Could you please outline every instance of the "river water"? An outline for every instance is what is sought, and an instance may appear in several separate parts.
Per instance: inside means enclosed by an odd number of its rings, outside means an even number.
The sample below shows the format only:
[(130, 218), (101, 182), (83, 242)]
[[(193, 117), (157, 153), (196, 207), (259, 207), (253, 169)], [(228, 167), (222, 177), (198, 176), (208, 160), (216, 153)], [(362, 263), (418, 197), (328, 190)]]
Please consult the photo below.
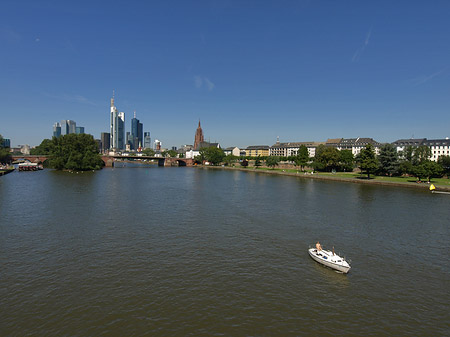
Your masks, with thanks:
[[(0, 336), (73, 336), (281, 336), (326, 335), (369, 336), (392, 335), (431, 336), (447, 335), (450, 328), (450, 273), (449, 250), (450, 196), (433, 194), (418, 190), (322, 181), (235, 171), (133, 166), (78, 174), (48, 170), (36, 172), (15, 172), (0, 178)], [(308, 256), (307, 249), (318, 240), (327, 248), (334, 247), (351, 261), (352, 270), (347, 276), (321, 266)]]

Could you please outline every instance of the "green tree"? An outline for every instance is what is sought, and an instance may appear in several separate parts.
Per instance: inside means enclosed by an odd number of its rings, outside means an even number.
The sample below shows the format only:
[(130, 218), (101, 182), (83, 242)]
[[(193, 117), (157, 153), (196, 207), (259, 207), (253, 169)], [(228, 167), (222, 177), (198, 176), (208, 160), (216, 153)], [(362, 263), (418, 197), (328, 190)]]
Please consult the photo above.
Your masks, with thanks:
[(339, 165), (341, 170), (345, 172), (352, 172), (354, 167), (354, 160), (355, 162), (354, 156), (351, 150), (342, 150), (340, 151), (339, 152)]
[(277, 166), (280, 161), (280, 157), (274, 156), (269, 156), (266, 160), (266, 165), (271, 168), (274, 169), (276, 165)]
[(256, 157), (254, 165), (256, 167), (260, 167), (262, 164), (260, 157)]
[(314, 169), (320, 171), (330, 171), (335, 170), (339, 167), (340, 159), (340, 151), (333, 147), (327, 147), (321, 144), (317, 147), (314, 159), (313, 164)]
[(177, 157), (177, 153), (178, 155), (177, 151), (170, 149), (172, 150), (165, 151), (166, 156), (168, 156), (172, 158), (173, 158)]
[(0, 137), (0, 163), (10, 163), (12, 158), (11, 159), (10, 149), (6, 147), (3, 146), (4, 139), (3, 138), (1, 134)]
[(201, 154), (197, 157), (201, 157), (203, 163), (203, 160), (210, 162), (213, 165), (217, 165), (221, 163), (224, 160), (225, 156), (224, 152), (222, 149), (215, 147), (209, 147), (207, 148), (201, 148), (199, 152)]
[(360, 153), (358, 158), (359, 160), (359, 166), (362, 172), (366, 172), (368, 179), (370, 179), (370, 174), (373, 173), (377, 170), (378, 166), (378, 161), (376, 157), (374, 148), (372, 144), (367, 144), (365, 148), (362, 149)]
[(227, 165), (232, 165), (235, 161), (236, 163), (237, 157), (231, 154), (230, 154), (226, 156), (225, 156), (223, 160), (223, 162)]
[(428, 160), (414, 166), (412, 172), (413, 170), (413, 174), (417, 177), (419, 181), (423, 178), (427, 178), (429, 182), (430, 182), (432, 178), (434, 178), (442, 176), (442, 172), (443, 172), (441, 165), (433, 161)]
[(153, 156), (155, 155), (155, 151), (154, 150), (149, 148), (145, 148), (142, 152), (144, 155), (149, 156)]
[(310, 159), (309, 156), (309, 152), (306, 146), (305, 145), (301, 145), (296, 156), (293, 158), (293, 162), (294, 160), (296, 166), (300, 166), (301, 170), (303, 171), (305, 166), (307, 165)]
[(413, 156), (412, 160), (413, 164), (419, 164), (427, 162), (432, 155), (431, 149), (427, 146), (425, 144), (414, 149)]
[(51, 152), (53, 144), (52, 140), (48, 139), (44, 139), (41, 143), (41, 144), (30, 150), (30, 154), (33, 155), (47, 155)]
[(440, 156), (438, 159), (438, 163), (442, 168), (442, 172), (448, 177), (446, 178), (450, 178), (450, 156)]
[(379, 167), (378, 172), (383, 175), (387, 175), (391, 176), (395, 174), (399, 171), (399, 164), (398, 157), (396, 149), (392, 144), (386, 144), (381, 147), (379, 157), (378, 155)]
[(98, 147), (92, 135), (86, 134), (70, 134), (59, 137), (60, 138), (53, 137), (49, 156), (49, 166), (56, 169), (61, 170), (65, 169), (70, 170), (89, 170), (100, 169), (104, 164), (98, 152)]
[(411, 146), (406, 146), (405, 149), (398, 154), (399, 158), (399, 160), (403, 161), (407, 161), (412, 163), (413, 156), (414, 152), (414, 148)]

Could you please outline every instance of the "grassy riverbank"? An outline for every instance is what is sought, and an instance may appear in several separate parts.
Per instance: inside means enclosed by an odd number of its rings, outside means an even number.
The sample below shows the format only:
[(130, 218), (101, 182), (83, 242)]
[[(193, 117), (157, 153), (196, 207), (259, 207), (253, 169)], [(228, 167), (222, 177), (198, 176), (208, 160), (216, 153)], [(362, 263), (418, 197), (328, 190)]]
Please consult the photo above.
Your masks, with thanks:
[[(369, 184), (395, 186), (424, 189), (429, 189), (430, 183), (424, 182), (417, 182), (416, 177), (397, 177), (373, 176), (369, 179), (367, 179), (367, 175), (362, 175), (358, 173), (352, 172), (327, 173), (325, 172), (306, 173), (299, 170), (291, 169), (272, 169), (259, 167), (259, 168), (228, 167), (200, 166), (199, 167), (207, 169), (216, 169), (235, 170), (268, 174), (284, 175), (289, 176), (293, 176), (306, 179), (333, 180), (334, 181)], [(440, 178), (433, 178), (431, 182), (436, 186), (437, 190), (450, 191), (450, 179)]]

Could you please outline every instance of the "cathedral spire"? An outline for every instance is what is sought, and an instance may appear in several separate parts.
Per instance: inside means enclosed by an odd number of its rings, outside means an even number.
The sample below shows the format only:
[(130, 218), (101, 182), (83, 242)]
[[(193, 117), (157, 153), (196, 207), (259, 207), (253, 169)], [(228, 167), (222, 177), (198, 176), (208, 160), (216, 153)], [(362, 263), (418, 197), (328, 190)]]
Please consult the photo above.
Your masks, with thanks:
[(198, 127), (195, 134), (194, 145), (194, 149), (198, 149), (200, 145), (201, 142), (204, 142), (204, 138), (203, 133), (200, 122), (200, 118), (199, 121)]

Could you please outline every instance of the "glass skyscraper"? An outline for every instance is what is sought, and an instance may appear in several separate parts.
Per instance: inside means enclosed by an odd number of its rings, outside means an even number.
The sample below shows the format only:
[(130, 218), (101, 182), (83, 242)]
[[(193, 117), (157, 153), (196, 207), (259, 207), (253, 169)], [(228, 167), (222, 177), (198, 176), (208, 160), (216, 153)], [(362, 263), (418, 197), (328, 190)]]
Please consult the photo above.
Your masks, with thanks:
[(138, 150), (139, 146), (143, 147), (143, 124), (139, 122), (139, 121), (136, 117), (136, 111), (134, 114), (134, 118), (131, 119), (131, 134), (133, 141), (133, 146), (132, 148), (136, 150), (137, 148)]
[(150, 132), (145, 132), (144, 135), (144, 142), (143, 147), (146, 148), (151, 148), (151, 141)]
[(58, 122), (56, 122), (53, 126), (53, 137), (57, 137), (57, 138), (61, 136), (61, 124)]
[(119, 113), (117, 109), (114, 104), (114, 93), (111, 99), (110, 118), (110, 145), (111, 149), (118, 150), (123, 150), (125, 147), (125, 115), (123, 111)]

